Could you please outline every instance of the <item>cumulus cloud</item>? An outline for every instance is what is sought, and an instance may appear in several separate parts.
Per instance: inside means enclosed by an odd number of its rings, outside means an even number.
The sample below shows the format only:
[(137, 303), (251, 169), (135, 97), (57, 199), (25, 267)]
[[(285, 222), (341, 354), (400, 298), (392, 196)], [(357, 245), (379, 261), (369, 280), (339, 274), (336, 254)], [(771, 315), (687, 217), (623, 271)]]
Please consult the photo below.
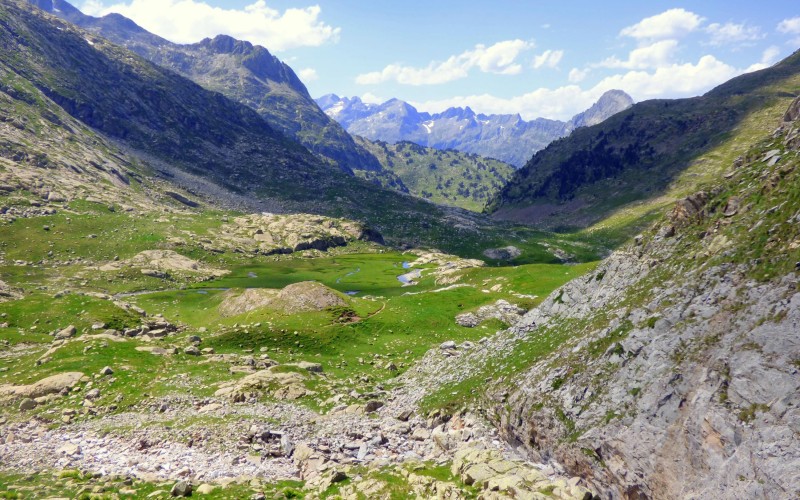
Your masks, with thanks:
[(679, 38), (688, 34), (698, 29), (702, 23), (704, 18), (694, 13), (681, 8), (672, 8), (660, 14), (643, 19), (638, 23), (627, 27), (621, 30), (620, 35), (633, 38), (639, 40), (656, 40), (672, 38)]
[(609, 90), (617, 88), (625, 90), (637, 100), (667, 97), (683, 97), (701, 94), (743, 72), (717, 59), (711, 55), (706, 55), (701, 57), (697, 63), (672, 64), (660, 67), (651, 72), (641, 71), (632, 71), (622, 74), (606, 77), (595, 86), (605, 90)]
[(761, 32), (760, 28), (743, 24), (729, 23), (724, 24), (714, 23), (708, 25), (705, 29), (711, 36), (710, 44), (717, 46), (731, 44), (738, 44), (755, 41), (763, 38), (764, 36)]
[(795, 36), (789, 43), (796, 44), (800, 44), (800, 16), (797, 17), (784, 19), (777, 26), (777, 30), (781, 33)]
[(778, 24), (777, 29), (780, 32), (790, 34), (800, 34), (800, 16), (792, 18), (784, 19)]
[[(503, 98), (487, 94), (455, 97), (450, 99), (415, 103), (418, 109), (436, 113), (452, 106), (464, 107), (468, 106), (483, 113), (512, 114), (518, 113), (528, 120), (540, 117), (566, 120), (589, 107), (606, 91), (614, 89), (624, 90), (636, 100), (667, 97), (674, 98), (698, 95), (744, 72), (716, 59), (709, 54), (700, 58), (696, 63), (670, 64), (649, 71), (633, 70), (604, 78), (591, 88), (585, 89), (573, 84), (553, 89), (543, 88), (518, 96)], [(578, 78), (584, 70), (572, 69), (573, 77)]]
[(379, 71), (362, 74), (356, 77), (356, 83), (365, 85), (376, 84), (391, 81), (407, 85), (431, 85), (445, 83), (467, 77), (471, 69), (478, 68), (481, 72), (508, 75), (519, 74), (522, 70), (522, 66), (516, 62), (517, 57), (524, 51), (533, 48), (533, 43), (517, 39), (513, 40), (502, 41), (488, 47), (480, 44), (473, 49), (450, 57), (445, 62), (432, 62), (425, 67), (421, 68), (399, 64), (391, 64)]
[(582, 69), (576, 68), (572, 68), (568, 75), (568, 81), (571, 83), (578, 83), (584, 80), (588, 75), (590, 73), (590, 69), (586, 68)]
[(645, 69), (662, 67), (670, 63), (678, 46), (678, 41), (669, 39), (655, 42), (650, 45), (645, 46), (635, 49), (630, 52), (627, 60), (621, 60), (613, 56), (597, 64), (598, 67), (632, 69)]
[(747, 68), (746, 72), (750, 72), (759, 70), (764, 69), (771, 66), (777, 62), (779, 58), (781, 50), (776, 46), (771, 46), (763, 51), (761, 60)]
[(241, 9), (228, 9), (212, 6), (201, 0), (130, 0), (113, 4), (107, 7), (98, 0), (87, 0), (81, 7), (82, 11), (91, 15), (100, 16), (113, 12), (121, 14), (133, 20), (147, 30), (178, 43), (194, 43), (206, 37), (213, 37), (219, 34), (226, 34), (264, 46), (270, 50), (278, 52), (296, 47), (317, 46), (338, 41), (341, 29), (328, 25), (320, 19), (321, 9), (318, 5), (301, 8), (289, 8), (282, 12), (269, 7), (265, 0), (257, 0)]
[(551, 68), (555, 68), (559, 63), (563, 57), (564, 53), (564, 50), (546, 50), (542, 54), (534, 56), (533, 67), (537, 69), (544, 67)]
[(319, 77), (315, 69), (311, 68), (303, 68), (305, 69), (300, 69), (297, 73), (302, 82), (310, 82), (318, 80)]
[(371, 104), (381, 104), (389, 100), (379, 96), (378, 96), (369, 92), (363, 94), (360, 98), (364, 103)]

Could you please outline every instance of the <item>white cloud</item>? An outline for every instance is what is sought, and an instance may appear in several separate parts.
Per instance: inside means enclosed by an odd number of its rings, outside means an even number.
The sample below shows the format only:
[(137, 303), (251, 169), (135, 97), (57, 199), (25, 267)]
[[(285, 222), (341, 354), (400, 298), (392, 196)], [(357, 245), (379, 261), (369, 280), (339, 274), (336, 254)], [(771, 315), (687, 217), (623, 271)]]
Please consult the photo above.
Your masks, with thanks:
[[(565, 120), (589, 107), (606, 91), (619, 88), (630, 94), (636, 101), (653, 98), (674, 98), (698, 95), (744, 72), (716, 59), (709, 54), (700, 58), (697, 63), (671, 64), (650, 71), (636, 70), (606, 77), (588, 90), (573, 84), (553, 89), (541, 88), (526, 94), (509, 98), (503, 98), (487, 94), (456, 97), (444, 100), (414, 103), (418, 109), (436, 113), (452, 106), (464, 107), (469, 106), (479, 112), (490, 114), (520, 114), (527, 120), (542, 117)], [(570, 73), (577, 79), (584, 70), (574, 69)]]
[(707, 26), (706, 30), (711, 36), (710, 44), (715, 46), (731, 44), (735, 44), (755, 41), (763, 38), (764, 36), (761, 32), (760, 28), (743, 24), (729, 23), (722, 24), (718, 23), (713, 23)]
[(595, 86), (604, 90), (622, 89), (629, 93), (636, 101), (651, 98), (668, 98), (692, 96), (701, 94), (743, 72), (717, 59), (711, 55), (705, 55), (700, 58), (697, 64), (688, 63), (663, 66), (656, 69), (652, 72), (640, 71), (631, 71), (625, 74), (613, 75), (605, 78)]
[(771, 46), (763, 51), (761, 60), (759, 62), (752, 65), (746, 69), (746, 72), (750, 72), (759, 70), (764, 69), (771, 66), (777, 62), (779, 58), (780, 54), (780, 49), (776, 46)]
[(388, 99), (383, 98), (373, 94), (369, 92), (363, 94), (360, 98), (364, 103), (371, 104), (381, 104), (387, 101)]
[(777, 30), (781, 33), (796, 36), (788, 43), (795, 44), (800, 44), (800, 16), (797, 17), (784, 19), (777, 26)]
[(620, 35), (634, 38), (640, 40), (657, 40), (671, 38), (678, 38), (690, 33), (699, 28), (704, 19), (696, 14), (681, 8), (674, 8), (657, 15), (646, 18), (636, 24), (627, 27), (621, 30)]
[(305, 68), (298, 71), (297, 73), (302, 82), (310, 82), (318, 80), (319, 77), (315, 69), (311, 68)]
[(99, 0), (86, 0), (80, 8), (87, 14), (99, 16), (115, 12), (130, 18), (147, 30), (178, 43), (195, 43), (206, 37), (213, 37), (219, 34), (226, 34), (261, 45), (272, 51), (280, 51), (296, 47), (317, 46), (338, 41), (341, 29), (327, 24), (320, 20), (321, 8), (317, 5), (301, 8), (289, 8), (282, 12), (267, 6), (265, 0), (257, 0), (241, 9), (226, 9), (212, 6), (201, 0), (129, 0), (106, 7)]
[(365, 85), (382, 83), (388, 81), (395, 81), (401, 84), (410, 85), (429, 85), (445, 83), (467, 77), (471, 69), (478, 68), (481, 72), (509, 75), (519, 74), (523, 67), (515, 62), (520, 53), (533, 48), (533, 43), (517, 39), (498, 42), (492, 46), (476, 45), (474, 49), (449, 57), (445, 62), (432, 62), (425, 67), (420, 68), (398, 64), (391, 64), (379, 71), (362, 74), (356, 77), (356, 83)]
[(796, 17), (782, 20), (777, 26), (777, 30), (782, 33), (791, 34), (800, 34), (800, 16)]
[(669, 39), (655, 42), (650, 45), (645, 46), (635, 49), (630, 52), (627, 60), (623, 61), (613, 56), (597, 64), (598, 67), (634, 69), (646, 69), (662, 67), (668, 65), (672, 60), (674, 54), (678, 46), (678, 41)]
[(590, 73), (590, 69), (586, 68), (582, 69), (576, 68), (572, 68), (568, 75), (568, 81), (571, 83), (578, 83), (584, 80), (588, 75)]
[(563, 50), (546, 50), (541, 54), (534, 57), (533, 67), (536, 69), (543, 67), (554, 68), (558, 65), (562, 58), (563, 58), (564, 52)]

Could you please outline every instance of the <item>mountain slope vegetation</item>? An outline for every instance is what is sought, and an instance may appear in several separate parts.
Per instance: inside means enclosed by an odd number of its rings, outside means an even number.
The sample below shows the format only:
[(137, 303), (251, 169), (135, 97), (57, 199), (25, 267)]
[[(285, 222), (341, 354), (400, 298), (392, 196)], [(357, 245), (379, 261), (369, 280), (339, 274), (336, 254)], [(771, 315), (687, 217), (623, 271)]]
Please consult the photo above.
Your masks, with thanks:
[[(382, 171), (356, 171), (357, 175), (361, 175), (368, 179), (375, 179), (385, 185), (409, 192), (438, 204), (454, 206), (480, 212), (492, 196), (499, 191), (511, 177), (514, 167), (498, 160), (452, 150), (442, 150), (420, 146), (414, 143), (404, 141), (393, 144), (380, 141), (371, 141), (356, 136), (356, 141), (375, 155), (383, 166)], [(392, 175), (387, 179), (380, 177), (384, 172)]]
[[(505, 236), (488, 227), (494, 225), (487, 219), (461, 211), (441, 209), (429, 202), (379, 187), (352, 174), (330, 166), (304, 148), (270, 127), (255, 111), (147, 61), (125, 49), (20, 2), (6, 2), (0, 11), (4, 21), (0, 28), (3, 81), (18, 81), (40, 97), (29, 98), (40, 108), (56, 106), (127, 153), (131, 159), (153, 175), (207, 197), (212, 202), (247, 210), (294, 211), (344, 216), (368, 222), (391, 241), (414, 245), (420, 242), (437, 242), (443, 247), (470, 247), (472, 254), (479, 255), (487, 248), (503, 244)], [(11, 85), (9, 95), (15, 95)]]
[[(588, 479), (602, 496), (612, 498), (726, 498), (795, 496), (800, 489), (796, 473), (800, 455), (792, 443), (799, 423), (797, 325), (800, 318), (798, 275), (800, 252), (800, 101), (797, 97), (771, 124), (770, 130), (751, 130), (753, 137), (737, 159), (728, 160), (725, 172), (704, 178), (691, 194), (661, 209), (656, 222), (585, 275), (556, 290), (517, 325), (488, 339), (481, 351), (467, 353), (456, 360), (432, 357), (418, 367), (412, 383), (425, 384), (423, 407), (452, 409), (482, 407), (511, 444), (525, 448), (533, 461), (553, 456), (573, 473)], [(437, 386), (431, 374), (444, 372), (445, 383)]]
[[(775, 66), (735, 78), (700, 97), (674, 100), (656, 100), (641, 102), (595, 126), (579, 129), (566, 138), (556, 141), (533, 157), (489, 204), (488, 209), (496, 218), (522, 221), (544, 227), (585, 227), (603, 219), (629, 203), (644, 200), (654, 200), (673, 191), (683, 196), (694, 182), (686, 178), (690, 174), (698, 178), (718, 174), (728, 166), (716, 159), (701, 155), (713, 155), (733, 136), (743, 134), (740, 146), (725, 147), (726, 160), (732, 160), (745, 149), (751, 130), (767, 131), (798, 92), (800, 53), (796, 53)], [(727, 156), (738, 150), (732, 159)]]

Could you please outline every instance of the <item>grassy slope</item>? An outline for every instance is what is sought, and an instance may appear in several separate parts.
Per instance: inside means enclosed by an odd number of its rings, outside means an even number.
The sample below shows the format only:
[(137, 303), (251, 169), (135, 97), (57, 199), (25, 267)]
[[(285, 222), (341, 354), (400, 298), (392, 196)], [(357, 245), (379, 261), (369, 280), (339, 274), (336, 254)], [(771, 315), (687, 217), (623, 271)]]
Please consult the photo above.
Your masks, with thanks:
[[(357, 136), (356, 141), (379, 159), (384, 169), (398, 177), (411, 193), (440, 204), (459, 207), (478, 212), (482, 211), (487, 201), (496, 194), (511, 177), (514, 171), (514, 167), (498, 160), (452, 150), (441, 150), (421, 146), (408, 142), (390, 144), (380, 141), (370, 141)], [(364, 175), (378, 175), (372, 172), (364, 172)]]
[(669, 101), (644, 101), (596, 126), (578, 130), (568, 138), (556, 142), (533, 158), (488, 206), (496, 217), (531, 222), (544, 227), (588, 227), (598, 223), (605, 227), (622, 225), (693, 191), (701, 183), (717, 177), (757, 138), (772, 131), (776, 122), (800, 87), (800, 53), (796, 53), (774, 67), (741, 76), (698, 98)]

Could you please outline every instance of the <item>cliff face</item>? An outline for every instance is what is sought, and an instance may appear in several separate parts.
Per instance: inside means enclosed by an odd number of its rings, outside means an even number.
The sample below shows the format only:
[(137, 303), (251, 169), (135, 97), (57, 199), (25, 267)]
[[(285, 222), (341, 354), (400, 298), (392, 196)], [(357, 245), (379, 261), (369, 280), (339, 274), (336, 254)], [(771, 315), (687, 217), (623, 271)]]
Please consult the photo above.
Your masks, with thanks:
[(572, 473), (591, 478), (596, 488), (615, 498), (698, 498), (795, 497), (800, 491), (800, 288), (796, 267), (800, 267), (800, 191), (798, 187), (798, 147), (800, 139), (796, 100), (777, 133), (738, 159), (720, 184), (678, 202), (668, 217), (603, 263), (591, 276), (574, 281), (556, 292), (509, 333), (518, 342), (553, 329), (572, 329), (571, 341), (509, 383), (489, 391), (496, 403), (491, 413), (507, 439), (539, 458), (556, 458)]

